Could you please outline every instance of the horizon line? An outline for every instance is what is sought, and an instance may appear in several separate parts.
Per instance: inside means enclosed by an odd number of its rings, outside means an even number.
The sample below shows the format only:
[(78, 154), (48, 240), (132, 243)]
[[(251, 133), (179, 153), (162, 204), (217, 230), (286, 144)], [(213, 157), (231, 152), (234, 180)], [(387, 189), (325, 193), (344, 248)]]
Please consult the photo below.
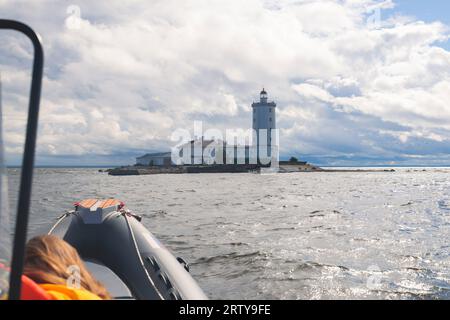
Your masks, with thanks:
[[(316, 164), (312, 164), (320, 167), (327, 168), (348, 168), (346, 167), (355, 168), (383, 167), (390, 168), (445, 168), (450, 168), (450, 164), (395, 164), (391, 165), (385, 164), (376, 164), (372, 165), (366, 164), (340, 165), (336, 165), (326, 164), (320, 165)], [(66, 164), (68, 165), (60, 164), (50, 164), (48, 165), (35, 165), (34, 168), (106, 168), (126, 166), (134, 166), (132, 165), (121, 164), (99, 165), (92, 164), (86, 165), (74, 165)], [(22, 168), (22, 165), (6, 165), (5, 167), (9, 169), (15, 169)]]

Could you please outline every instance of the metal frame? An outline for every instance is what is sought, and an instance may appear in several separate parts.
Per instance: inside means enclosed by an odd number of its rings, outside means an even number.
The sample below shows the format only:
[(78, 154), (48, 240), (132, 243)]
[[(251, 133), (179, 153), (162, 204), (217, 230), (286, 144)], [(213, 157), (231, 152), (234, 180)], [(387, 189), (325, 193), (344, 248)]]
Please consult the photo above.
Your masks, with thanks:
[(44, 60), (44, 55), (41, 42), (35, 31), (28, 26), (18, 21), (10, 20), (0, 19), (0, 29), (5, 29), (14, 30), (22, 33), (30, 39), (34, 48), (34, 57), (30, 97), (29, 104), (26, 136), (23, 159), (19, 193), (17, 214), (14, 237), (13, 248), (13, 252), (11, 266), (9, 296), (9, 300), (19, 300), (21, 295), (21, 280), (23, 269), (28, 224), (30, 208), (34, 162), (35, 155), (38, 121), (42, 83)]

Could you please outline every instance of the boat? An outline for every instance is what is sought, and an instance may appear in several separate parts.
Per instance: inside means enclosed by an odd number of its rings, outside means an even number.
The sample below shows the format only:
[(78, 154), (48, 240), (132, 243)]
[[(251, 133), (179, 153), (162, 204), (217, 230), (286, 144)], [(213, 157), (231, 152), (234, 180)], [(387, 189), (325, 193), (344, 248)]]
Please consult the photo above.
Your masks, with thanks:
[[(64, 213), (50, 229), (48, 234), (60, 237), (76, 248), (95, 278), (102, 282), (114, 299), (159, 300), (174, 299), (199, 300), (208, 299), (204, 293), (189, 273), (189, 265), (181, 258), (177, 258), (150, 232), (140, 222), (141, 218), (126, 208), (124, 203), (115, 199), (86, 199), (75, 204), (74, 209)], [(23, 34), (31, 41), (34, 51), (25, 145), (21, 173), (17, 214), (11, 253), (7, 250), (0, 250), (0, 299), (19, 300), (23, 299), (39, 300), (48, 298), (47, 294), (32, 280), (23, 275), (24, 260), (29, 218), (37, 134), (44, 63), (44, 53), (40, 37), (34, 30), (24, 23), (14, 20), (0, 19), (0, 30), (13, 30)], [(6, 244), (10, 234), (9, 230), (0, 229), (1, 244)], [(4, 218), (5, 213), (3, 209), (0, 221), (5, 228), (9, 225)]]
[(189, 266), (182, 258), (174, 256), (158, 239), (141, 224), (141, 217), (134, 214), (121, 201), (114, 199), (87, 199), (74, 204), (74, 209), (63, 214), (47, 234), (61, 238), (76, 248), (94, 277), (104, 284), (111, 296), (115, 299), (162, 300), (204, 300), (208, 298), (189, 273)]

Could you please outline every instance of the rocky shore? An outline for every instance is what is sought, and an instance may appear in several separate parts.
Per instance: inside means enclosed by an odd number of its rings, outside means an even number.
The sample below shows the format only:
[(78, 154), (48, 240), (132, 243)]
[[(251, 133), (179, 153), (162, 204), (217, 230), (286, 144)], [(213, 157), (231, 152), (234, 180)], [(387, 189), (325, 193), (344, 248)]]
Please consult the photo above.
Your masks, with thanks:
[[(211, 173), (247, 173), (249, 172), (258, 173), (268, 169), (257, 165), (189, 165), (185, 166), (172, 166), (168, 167), (150, 166), (127, 166), (104, 170), (99, 170), (102, 172), (106, 172), (110, 175), (115, 176), (145, 175), (160, 174), (178, 174)], [(281, 173), (308, 172), (327, 172), (331, 173), (342, 172), (396, 172), (392, 169), (382, 169), (378, 170), (372, 169), (341, 169), (325, 169), (306, 163), (298, 163), (280, 162), (278, 172)]]

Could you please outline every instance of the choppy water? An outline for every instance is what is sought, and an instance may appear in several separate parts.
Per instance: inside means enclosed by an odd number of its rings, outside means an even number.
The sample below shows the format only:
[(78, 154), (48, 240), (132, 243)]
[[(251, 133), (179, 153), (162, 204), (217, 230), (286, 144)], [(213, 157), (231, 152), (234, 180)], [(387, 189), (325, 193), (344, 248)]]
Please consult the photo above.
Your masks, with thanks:
[[(424, 171), (401, 169), (395, 173), (299, 173), (274, 175), (232, 174), (170, 175), (112, 177), (92, 169), (38, 169), (36, 173), (31, 224), (32, 235), (47, 227), (65, 209), (69, 209), (74, 201), (90, 197), (113, 197), (123, 200), (136, 213), (144, 216), (143, 223), (175, 253), (190, 262), (192, 274), (211, 298), (226, 299), (433, 299), (450, 299), (450, 169), (428, 169)], [(11, 169), (9, 173), (12, 186), (17, 185), (19, 171)]]

